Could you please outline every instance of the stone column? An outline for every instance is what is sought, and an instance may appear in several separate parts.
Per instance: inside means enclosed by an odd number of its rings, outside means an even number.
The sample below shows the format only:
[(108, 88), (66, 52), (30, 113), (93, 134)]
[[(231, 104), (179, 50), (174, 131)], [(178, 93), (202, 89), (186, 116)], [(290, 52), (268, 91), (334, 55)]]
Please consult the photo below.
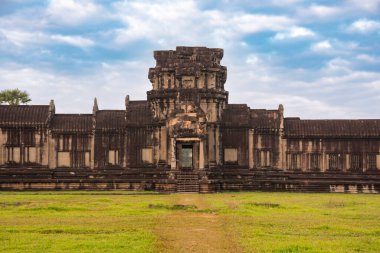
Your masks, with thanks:
[(280, 157), (280, 167), (282, 170), (286, 170), (287, 166), (287, 139), (283, 139), (283, 131), (281, 130), (279, 138), (279, 143), (280, 143), (279, 147), (280, 147), (279, 153)]
[(219, 165), (220, 163), (220, 144), (219, 140), (220, 132), (219, 127), (218, 125), (215, 129), (215, 136), (214, 134), (215, 142), (215, 159), (217, 164)]
[(0, 127), (0, 165), (4, 164), (7, 161), (6, 156), (6, 149), (5, 145), (7, 136), (5, 131), (4, 133), (3, 131)]
[(90, 168), (93, 169), (95, 168), (95, 162), (94, 158), (95, 150), (95, 132), (92, 132), (94, 133), (90, 136), (91, 140), (90, 138), (91, 143), (90, 146), (91, 144), (90, 155)]
[(254, 166), (254, 131), (253, 129), (249, 129), (249, 150), (248, 148), (249, 155), (248, 153), (249, 161), (249, 168), (253, 168)]
[(199, 147), (199, 169), (204, 169), (204, 144), (203, 140), (200, 140)]
[[(159, 141), (157, 142), (153, 142), (153, 162), (154, 164), (158, 164), (160, 160), (161, 157), (160, 152), (160, 143)], [(153, 139), (158, 140), (160, 140), (161, 128), (159, 127), (155, 128), (154, 129), (152, 135)]]
[(215, 125), (214, 127), (213, 125), (209, 127), (208, 140), (209, 162), (209, 166), (215, 166), (216, 163), (215, 158), (215, 132)]
[(171, 170), (175, 170), (176, 168), (176, 143), (175, 138), (171, 138), (171, 153), (170, 151), (171, 159)]
[(167, 134), (166, 129), (163, 125), (161, 128), (160, 138), (160, 158), (159, 158), (161, 162), (165, 162), (166, 164), (167, 156)]
[(57, 166), (57, 155), (56, 144), (54, 139), (50, 131), (48, 133), (47, 139), (48, 137), (48, 154), (49, 168), (52, 169), (56, 168)]

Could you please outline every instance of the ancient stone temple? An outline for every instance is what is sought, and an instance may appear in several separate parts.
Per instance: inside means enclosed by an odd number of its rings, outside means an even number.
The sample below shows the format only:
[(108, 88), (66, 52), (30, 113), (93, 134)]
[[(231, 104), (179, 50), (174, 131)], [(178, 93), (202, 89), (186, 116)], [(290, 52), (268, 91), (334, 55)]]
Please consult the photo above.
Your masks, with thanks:
[(0, 189), (141, 189), (165, 191), (180, 191), (211, 192), (225, 190), (251, 190), (361, 192), (376, 193), (380, 191), (380, 120), (302, 120), (298, 118), (284, 118), (284, 109), (281, 104), (275, 110), (251, 109), (245, 104), (229, 104), (225, 84), (227, 76), (227, 68), (221, 64), (224, 50), (202, 47), (177, 47), (175, 51), (154, 51), (156, 66), (149, 69), (148, 76), (153, 88), (147, 93), (147, 100), (135, 101), (126, 96), (124, 109), (118, 110), (100, 110), (95, 98), (92, 113), (86, 114), (56, 114), (53, 100), (49, 105), (22, 105), (18, 106), (0, 105)]

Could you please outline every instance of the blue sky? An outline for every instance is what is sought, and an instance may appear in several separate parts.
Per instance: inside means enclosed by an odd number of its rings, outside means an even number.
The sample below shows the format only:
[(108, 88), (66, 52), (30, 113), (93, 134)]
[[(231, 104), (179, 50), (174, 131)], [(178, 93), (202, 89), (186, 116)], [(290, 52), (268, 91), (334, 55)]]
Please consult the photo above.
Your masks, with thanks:
[(261, 1), (237, 0), (212, 1), (208, 0), (157, 1), (55, 0), (48, 1), (26, 0), (0, 0), (0, 89), (19, 88), (30, 93), (33, 104), (46, 104), (54, 98), (58, 113), (91, 113), (93, 98), (97, 96), (100, 109), (122, 109), (125, 95), (129, 94), (132, 100), (146, 99), (146, 91), (151, 88), (147, 75), (149, 67), (154, 67), (153, 50), (171, 50), (178, 46), (196, 46), (219, 47), (225, 49), (222, 64), (228, 67), (228, 77), (225, 87), (230, 93), (230, 103), (246, 103), (252, 108), (275, 109), (281, 102), (285, 108), (285, 116), (297, 116), (304, 118), (380, 118), (380, 0), (344, 0), (340, 1), (274, 0)]

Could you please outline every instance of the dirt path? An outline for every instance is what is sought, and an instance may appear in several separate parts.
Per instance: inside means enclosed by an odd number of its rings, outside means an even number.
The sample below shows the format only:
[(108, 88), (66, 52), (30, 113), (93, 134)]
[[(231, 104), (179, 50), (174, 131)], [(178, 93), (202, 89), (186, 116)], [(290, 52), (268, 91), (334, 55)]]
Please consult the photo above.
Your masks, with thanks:
[[(241, 252), (234, 238), (236, 238), (234, 234), (226, 229), (226, 222), (221, 215), (214, 213), (209, 213), (182, 211), (177, 211), (173, 214), (160, 218), (157, 228), (155, 230), (160, 239), (158, 246), (158, 252), (229, 252)], [(198, 210), (210, 209), (209, 205), (202, 195), (194, 194), (179, 194), (175, 196), (172, 204), (189, 205), (195, 205)]]

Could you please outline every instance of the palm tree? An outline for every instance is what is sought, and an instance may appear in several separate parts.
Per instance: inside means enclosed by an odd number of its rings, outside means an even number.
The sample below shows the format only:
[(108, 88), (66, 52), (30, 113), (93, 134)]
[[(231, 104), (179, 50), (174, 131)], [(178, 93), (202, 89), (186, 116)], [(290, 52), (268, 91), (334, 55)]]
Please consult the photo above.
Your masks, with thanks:
[(18, 89), (8, 89), (0, 92), (0, 104), (6, 103), (4, 104), (14, 105), (25, 104), (31, 101), (30, 97), (29, 99), (29, 95), (26, 91), (22, 91)]

